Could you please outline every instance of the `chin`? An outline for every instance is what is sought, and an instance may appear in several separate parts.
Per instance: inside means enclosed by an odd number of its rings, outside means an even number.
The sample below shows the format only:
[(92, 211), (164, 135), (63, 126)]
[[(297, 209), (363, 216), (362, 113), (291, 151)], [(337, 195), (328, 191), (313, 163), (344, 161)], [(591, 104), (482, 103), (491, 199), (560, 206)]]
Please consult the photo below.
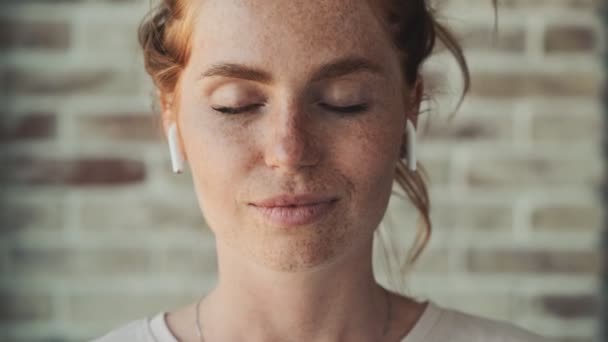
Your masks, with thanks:
[[(247, 253), (258, 264), (266, 268), (282, 272), (294, 272), (317, 269), (334, 262), (350, 250), (349, 246), (355, 245), (353, 239), (357, 239), (358, 235), (349, 230), (349, 225), (343, 224), (341, 225), (327, 225), (323, 227), (316, 227), (314, 234), (305, 234), (267, 235), (264, 240), (257, 243), (247, 243)], [(354, 228), (350, 224), (350, 229)]]

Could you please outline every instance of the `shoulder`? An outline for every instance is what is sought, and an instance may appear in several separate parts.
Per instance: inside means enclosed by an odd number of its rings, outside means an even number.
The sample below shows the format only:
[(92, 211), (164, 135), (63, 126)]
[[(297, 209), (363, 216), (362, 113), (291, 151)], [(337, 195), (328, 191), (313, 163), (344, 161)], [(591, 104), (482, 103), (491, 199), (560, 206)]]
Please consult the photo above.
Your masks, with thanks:
[(131, 321), (110, 331), (99, 337), (92, 340), (91, 342), (122, 342), (126, 341), (135, 342), (157, 342), (150, 331), (149, 318), (143, 318)]
[(448, 337), (450, 341), (457, 342), (471, 342), (475, 341), (494, 342), (550, 342), (550, 339), (524, 329), (508, 322), (501, 321), (479, 316), (454, 309), (447, 308), (439, 306), (431, 302), (429, 306), (430, 311), (434, 311), (435, 321), (426, 341), (444, 341)]

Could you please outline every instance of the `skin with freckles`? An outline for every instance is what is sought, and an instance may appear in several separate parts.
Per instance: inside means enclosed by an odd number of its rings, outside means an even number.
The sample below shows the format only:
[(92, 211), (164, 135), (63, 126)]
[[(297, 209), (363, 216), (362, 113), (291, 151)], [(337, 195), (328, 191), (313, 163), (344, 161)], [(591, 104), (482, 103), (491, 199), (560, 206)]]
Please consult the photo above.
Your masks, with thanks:
[[(191, 172), (200, 208), (216, 238), (219, 275), (217, 287), (207, 295), (200, 308), (205, 341), (379, 341), (387, 310), (383, 289), (375, 282), (371, 266), (373, 235), (387, 208), (407, 116), (415, 123), (415, 112), (407, 112), (403, 94), (413, 92), (403, 82), (397, 57), (368, 3), (362, 0), (287, 1), (283, 0), (211, 0), (197, 3), (191, 55), (174, 94), (165, 94), (163, 119), (166, 127), (173, 121), (177, 122), (181, 147)], [(311, 193), (335, 199), (327, 213), (313, 223), (295, 227), (287, 227), (270, 221), (252, 204), (277, 195)], [(392, 294), (394, 309), (388, 341), (398, 341), (418, 317), (422, 308), (420, 303)], [(193, 318), (193, 305), (168, 314), (167, 324), (180, 341), (196, 341)]]

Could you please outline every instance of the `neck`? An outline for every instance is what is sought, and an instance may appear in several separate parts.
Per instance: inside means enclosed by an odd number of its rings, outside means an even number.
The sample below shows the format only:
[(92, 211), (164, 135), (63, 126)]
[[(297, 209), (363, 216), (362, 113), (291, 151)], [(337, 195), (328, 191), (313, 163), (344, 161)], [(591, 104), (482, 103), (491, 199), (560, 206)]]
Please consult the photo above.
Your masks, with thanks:
[(230, 249), (218, 243), (219, 285), (201, 302), (201, 318), (205, 339), (211, 341), (234, 341), (238, 340), (259, 341), (284, 341), (288, 338), (295, 341), (377, 341), (382, 335), (386, 326), (387, 308), (386, 294), (384, 289), (375, 282), (372, 267), (372, 240), (367, 248), (359, 248), (360, 254), (347, 256), (328, 264), (309, 270), (298, 272), (279, 272), (243, 261), (243, 257), (234, 255)]

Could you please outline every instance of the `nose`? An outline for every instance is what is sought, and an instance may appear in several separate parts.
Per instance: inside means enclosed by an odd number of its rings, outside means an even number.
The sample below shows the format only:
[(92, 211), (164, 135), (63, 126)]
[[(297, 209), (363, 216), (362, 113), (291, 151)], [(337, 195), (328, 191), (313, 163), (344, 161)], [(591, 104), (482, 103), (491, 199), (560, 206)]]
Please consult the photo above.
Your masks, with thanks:
[(287, 173), (292, 173), (298, 171), (302, 168), (317, 165), (321, 157), (321, 152), (319, 144), (320, 140), (318, 129), (316, 129), (317, 125), (313, 122), (314, 118), (313, 115), (306, 115), (302, 109), (295, 104), (283, 106), (268, 117), (268, 139), (264, 157), (266, 165), (274, 169), (280, 170)]

